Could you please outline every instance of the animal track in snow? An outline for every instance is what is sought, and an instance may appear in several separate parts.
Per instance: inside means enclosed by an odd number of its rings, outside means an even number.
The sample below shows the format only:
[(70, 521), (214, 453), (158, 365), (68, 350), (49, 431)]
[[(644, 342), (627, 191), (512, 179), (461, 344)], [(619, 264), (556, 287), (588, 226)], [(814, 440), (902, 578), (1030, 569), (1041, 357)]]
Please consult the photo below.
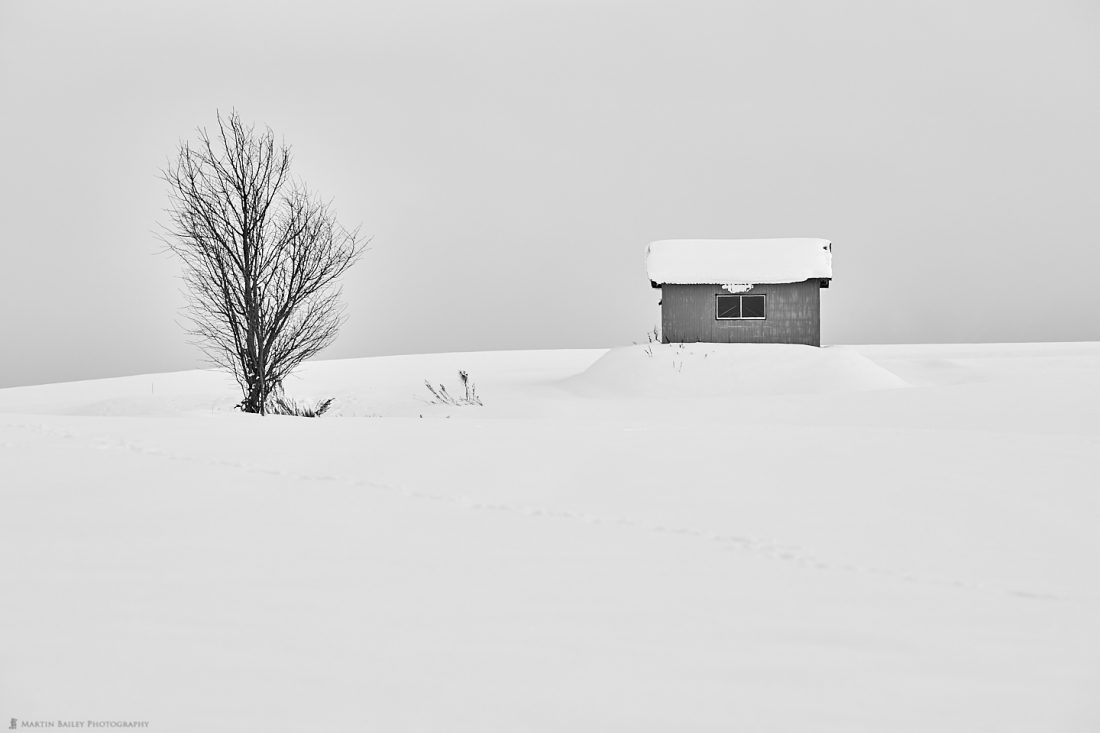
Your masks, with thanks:
[[(784, 563), (803, 569), (864, 575), (910, 584), (937, 586), (977, 592), (994, 592), (1021, 599), (1055, 601), (1066, 600), (1066, 596), (1037, 591), (996, 588), (973, 582), (923, 577), (909, 572), (880, 567), (828, 562), (796, 547), (747, 536), (723, 534), (692, 528), (643, 523), (627, 517), (605, 518), (583, 513), (549, 509), (545, 507), (486, 502), (463, 496), (458, 497), (405, 488), (386, 483), (344, 475), (295, 473), (259, 464), (227, 459), (208, 458), (171, 452), (160, 447), (143, 445), (129, 441), (75, 434), (71, 431), (39, 424), (6, 423), (11, 427), (84, 443), (100, 450), (117, 450), (164, 459), (211, 466), (224, 467), (251, 473), (282, 477), (297, 481), (338, 483), (391, 492), (413, 499), (456, 505), (472, 511), (487, 511), (570, 521), (588, 525), (616, 525), (651, 533), (701, 539), (718, 545), (721, 550), (737, 552)], [(0, 443), (0, 447), (16, 447), (10, 443)]]

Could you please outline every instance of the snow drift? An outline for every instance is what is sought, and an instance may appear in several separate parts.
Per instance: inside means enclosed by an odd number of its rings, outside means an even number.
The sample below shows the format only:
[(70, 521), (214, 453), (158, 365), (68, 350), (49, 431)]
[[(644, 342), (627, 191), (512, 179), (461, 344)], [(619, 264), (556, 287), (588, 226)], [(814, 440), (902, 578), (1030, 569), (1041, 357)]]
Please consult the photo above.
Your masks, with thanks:
[(607, 395), (682, 398), (716, 398), (734, 396), (844, 392), (898, 388), (908, 386), (904, 380), (855, 351), (841, 347), (818, 348), (802, 345), (776, 344), (697, 344), (651, 344), (611, 349), (581, 374), (565, 381), (565, 386), (585, 396)]

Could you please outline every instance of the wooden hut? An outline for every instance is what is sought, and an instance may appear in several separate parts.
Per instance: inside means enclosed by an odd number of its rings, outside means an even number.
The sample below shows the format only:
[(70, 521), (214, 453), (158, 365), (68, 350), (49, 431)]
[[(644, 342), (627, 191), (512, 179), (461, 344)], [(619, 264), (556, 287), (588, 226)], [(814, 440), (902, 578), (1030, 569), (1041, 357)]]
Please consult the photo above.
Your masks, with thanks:
[(820, 289), (828, 287), (832, 276), (830, 240), (810, 238), (787, 238), (783, 239), (692, 239), (655, 241), (648, 246), (646, 264), (652, 287), (661, 289), (662, 339), (665, 343), (700, 342), (725, 343), (782, 343), (820, 346)]

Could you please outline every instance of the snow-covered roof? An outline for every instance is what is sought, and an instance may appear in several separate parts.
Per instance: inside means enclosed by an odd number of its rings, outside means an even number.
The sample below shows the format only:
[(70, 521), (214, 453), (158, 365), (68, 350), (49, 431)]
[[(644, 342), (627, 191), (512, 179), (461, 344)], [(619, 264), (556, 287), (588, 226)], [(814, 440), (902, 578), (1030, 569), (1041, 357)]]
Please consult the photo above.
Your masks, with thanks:
[(650, 243), (647, 249), (646, 264), (650, 280), (656, 284), (715, 284), (736, 283), (755, 284), (800, 282), (815, 278), (832, 279), (831, 241), (817, 238), (774, 238), (770, 239), (693, 239), (661, 240)]

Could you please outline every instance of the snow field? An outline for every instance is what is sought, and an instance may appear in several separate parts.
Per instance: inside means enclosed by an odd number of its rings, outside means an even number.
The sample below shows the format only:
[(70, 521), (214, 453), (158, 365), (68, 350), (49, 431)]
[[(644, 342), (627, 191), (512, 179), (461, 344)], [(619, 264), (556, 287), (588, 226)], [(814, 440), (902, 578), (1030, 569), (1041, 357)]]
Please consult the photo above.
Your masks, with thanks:
[[(27, 719), (148, 718), (152, 730), (417, 730), (1091, 731), (1100, 727), (1100, 608), (1097, 468), (1100, 345), (1070, 345), (844, 347), (788, 356), (691, 346), (587, 351), (425, 355), (310, 364), (292, 390), (293, 395), (336, 396), (346, 416), (314, 420), (240, 415), (229, 410), (217, 375), (182, 373), (0, 391), (0, 602), (0, 714)], [(423, 378), (452, 383), (458, 368), (470, 370), (487, 407), (449, 408), (424, 404)]]

